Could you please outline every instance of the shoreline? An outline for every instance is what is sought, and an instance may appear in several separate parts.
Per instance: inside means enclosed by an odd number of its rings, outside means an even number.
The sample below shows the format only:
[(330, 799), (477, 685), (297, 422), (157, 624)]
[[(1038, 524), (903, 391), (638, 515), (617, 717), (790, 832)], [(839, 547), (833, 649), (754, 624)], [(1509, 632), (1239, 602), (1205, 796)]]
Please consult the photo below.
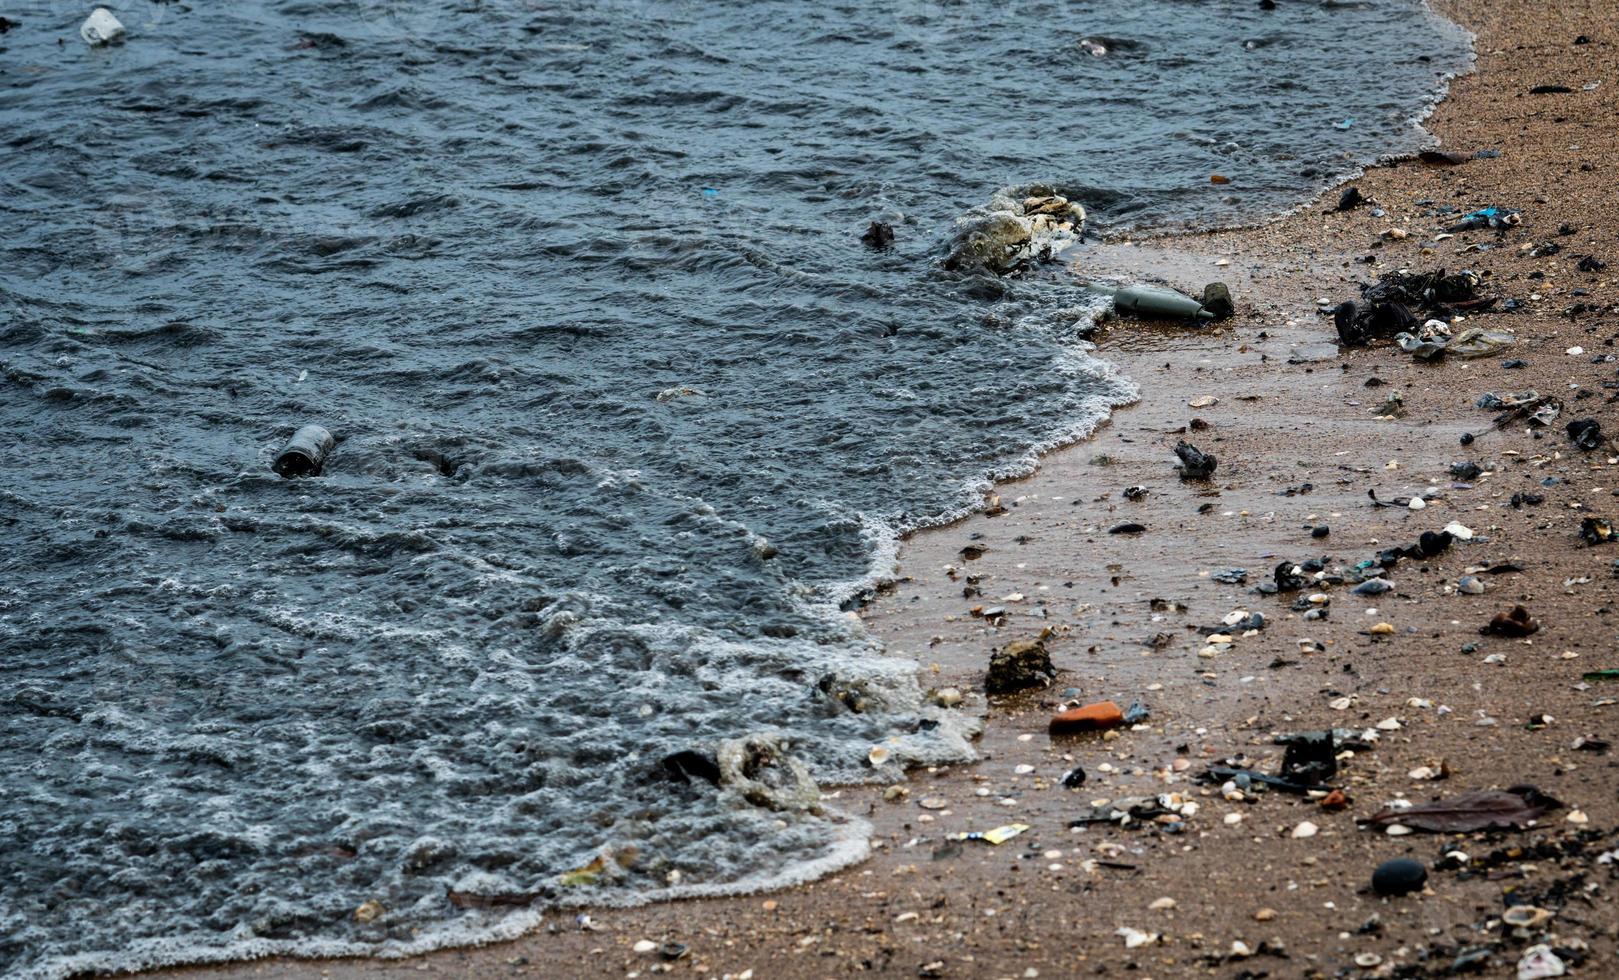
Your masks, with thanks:
[[(1561, 317), (1573, 302), (1613, 308), (1612, 274), (1577, 272), (1575, 255), (1619, 261), (1619, 195), (1603, 181), (1612, 154), (1616, 15), (1589, 0), (1546, 12), (1519, 1), (1446, 0), (1438, 10), (1475, 33), (1479, 59), (1426, 120), (1445, 149), (1502, 151), (1446, 169), (1399, 160), (1352, 181), (1389, 213), (1318, 214), (1335, 194), (1258, 227), (1086, 247), (1071, 254), (1087, 273), (1151, 274), (1187, 287), (1222, 278), (1238, 301), (1238, 318), (1202, 332), (1132, 323), (1098, 334), (1098, 353), (1138, 383), (1142, 394), (1082, 441), (1046, 454), (1033, 475), (997, 486), (1006, 513), (974, 515), (903, 539), (895, 585), (861, 614), (892, 654), (916, 656), (930, 686), (959, 685), (978, 711), (989, 649), (1057, 627), (1048, 644), (1060, 675), (1050, 688), (992, 701), (977, 763), (914, 772), (900, 802), (884, 802), (880, 787), (842, 787), (835, 804), (874, 823), (874, 856), (822, 880), (772, 893), (590, 911), (598, 930), (576, 929), (569, 909), (549, 914), (540, 930), (514, 941), (399, 960), (271, 960), (165, 971), (172, 975), (361, 976), (397, 970), (434, 975), (645, 976), (664, 971), (712, 976), (1062, 976), (1132, 967), (1142, 977), (1259, 971), (1299, 976), (1399, 966), (1413, 976), (1444, 973), (1466, 949), (1482, 948), (1488, 974), (1509, 974), (1529, 942), (1498, 924), (1504, 886), (1558, 913), (1541, 931), (1589, 946), (1588, 976), (1613, 956), (1619, 918), (1595, 854), (1619, 845), (1607, 831), (1619, 824), (1619, 776), (1605, 756), (1571, 749), (1573, 738), (1616, 734), (1601, 689), (1577, 690), (1581, 672), (1615, 666), (1612, 553), (1579, 543), (1583, 516), (1619, 516), (1610, 448), (1590, 456), (1569, 446), (1561, 424), (1586, 415), (1619, 432), (1603, 383), (1615, 370), (1564, 351), (1608, 352), (1618, 326), (1611, 314)], [(1519, 343), (1501, 357), (1420, 366), (1388, 344), (1342, 352), (1316, 301), (1357, 299), (1356, 284), (1403, 265), (1488, 270), (1491, 289), (1524, 302), (1525, 312), (1481, 315), (1479, 325), (1516, 329)], [(1433, 865), (1449, 837), (1392, 837), (1355, 830), (1354, 820), (1399, 795), (1414, 800), (1530, 781), (1586, 816), (1576, 825), (1559, 809), (1538, 830), (1461, 843), (1474, 856), (1538, 840), (1558, 843), (1594, 835), (1572, 855), (1504, 862), (1484, 873), (1430, 870), (1428, 892), (1389, 901), (1363, 890), (1378, 861), (1405, 855)], [(1338, 813), (1277, 793), (1234, 804), (1190, 781), (1209, 762), (1238, 755), (1274, 772), (1273, 733), (1325, 727), (1371, 728), (1391, 717), (1400, 724), (1344, 765), (1352, 806)], [(1278, 560), (1329, 554), (1346, 565), (1456, 519), (1486, 538), (1394, 571), (1397, 590), (1373, 602), (1336, 587), (1329, 619), (1303, 623), (1282, 597), (1249, 594)], [(1046, 717), (1069, 686), (1088, 700), (1143, 701), (1153, 711), (1145, 729), (1066, 740), (1046, 736)], [(1094, 800), (1179, 792), (1201, 805), (1184, 832), (1066, 824)], [(1492, 414), (1471, 407), (1480, 392), (1529, 389), (1562, 394), (1565, 414), (1541, 436), (1488, 429)], [(1526, 220), (1499, 241), (1485, 230), (1434, 241), (1435, 218), (1414, 201), (1521, 207)], [(1193, 630), (1235, 609), (1263, 611), (1268, 628), (1209, 658)], [(1544, 625), (1529, 641), (1478, 636), (1490, 614), (1522, 601)], [(1170, 447), (1183, 435), (1221, 460), (1208, 486), (1176, 479)], [(1445, 594), (1470, 567), (1511, 559), (1525, 571), (1490, 577), (1484, 596)], [(1032, 829), (1004, 844), (947, 846), (943, 834), (1020, 822)], [(1403, 496), (1430, 486), (1445, 494), (1424, 512), (1373, 509), (1364, 495)], [(637, 940), (685, 943), (690, 954), (670, 963), (631, 951)], [(1467, 458), (1489, 464), (1493, 474), (1459, 491), (1447, 467)], [(1004, 627), (989, 627), (967, 607), (1013, 595)], [(1208, 573), (1236, 565), (1250, 570), (1248, 586), (1217, 585)], [(1064, 790), (1056, 781), (1076, 764), (1090, 773), (1082, 790)], [(1514, 511), (1507, 497), (1533, 488), (1545, 503)], [(1392, 391), (1402, 394), (1401, 418), (1373, 414)], [(1519, 245), (1564, 242), (1558, 256), (1529, 256)], [(967, 570), (957, 554), (970, 540), (987, 551)], [(1529, 97), (1529, 87), (1566, 82), (1572, 93)], [(1141, 536), (1106, 533), (1125, 520), (1147, 525)], [(1124, 501), (1119, 491), (1137, 483), (1150, 488), (1144, 501)], [(978, 575), (982, 599), (963, 597), (965, 574)], [(1127, 949), (1120, 928), (1159, 938)], [(1444, 782), (1408, 778), (1421, 767), (1450, 773)], [(938, 811), (918, 807), (925, 795), (948, 800)], [(1292, 836), (1305, 820), (1318, 827), (1312, 839)], [(1180, 434), (1196, 415), (1212, 427)]]

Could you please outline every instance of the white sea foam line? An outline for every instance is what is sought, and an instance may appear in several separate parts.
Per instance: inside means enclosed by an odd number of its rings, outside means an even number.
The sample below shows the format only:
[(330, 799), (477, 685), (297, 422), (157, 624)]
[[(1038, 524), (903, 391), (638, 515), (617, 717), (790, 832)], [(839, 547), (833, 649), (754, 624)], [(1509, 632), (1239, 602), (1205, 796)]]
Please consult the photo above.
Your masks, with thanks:
[[(138, 971), (185, 964), (219, 963), (282, 956), (301, 958), (367, 957), (397, 959), (455, 947), (474, 947), (516, 939), (536, 929), (544, 920), (543, 910), (523, 909), (503, 914), (498, 920), (474, 925), (462, 921), (434, 924), (409, 942), (391, 940), (374, 944), (322, 939), (275, 940), (258, 937), (232, 940), (220, 945), (194, 944), (162, 939), (137, 940), (118, 951), (50, 957), (16, 975), (17, 980), (61, 980), (81, 973)], [(869, 856), (872, 827), (865, 819), (835, 814), (842, 820), (828, 850), (818, 857), (794, 863), (773, 874), (752, 874), (731, 882), (669, 886), (634, 894), (594, 895), (556, 904), (559, 909), (583, 906), (625, 908), (674, 899), (744, 895), (782, 889), (816, 880), (865, 860)]]
[(390, 941), (372, 944), (323, 939), (275, 940), (257, 937), (229, 941), (221, 945), (188, 944), (173, 939), (145, 939), (133, 941), (116, 952), (99, 952), (50, 957), (16, 975), (19, 980), (61, 980), (78, 974), (104, 972), (130, 972), (180, 965), (234, 962), (277, 956), (307, 958), (368, 957), (391, 959), (423, 954), (444, 948), (478, 946), (515, 939), (535, 929), (544, 919), (540, 910), (523, 910), (509, 913), (497, 921), (477, 928), (460, 923), (438, 924), (409, 942)]
[(828, 810), (842, 822), (831, 824), (839, 828), (826, 853), (818, 857), (790, 864), (778, 872), (750, 874), (731, 882), (674, 885), (632, 895), (618, 894), (604, 900), (598, 897), (582, 898), (575, 902), (559, 903), (559, 906), (634, 907), (657, 901), (703, 897), (717, 897), (752, 894), (782, 889), (816, 880), (865, 860), (870, 854), (871, 825), (867, 820)]
[[(819, 664), (823, 670), (844, 670), (870, 684), (892, 701), (898, 713), (914, 712), (938, 722), (938, 727), (926, 733), (895, 734), (885, 743), (906, 761), (924, 765), (968, 761), (977, 757), (969, 739), (980, 730), (980, 717), (929, 705), (922, 700), (916, 659), (887, 653), (881, 644), (870, 638), (859, 624), (840, 612), (835, 604), (794, 597), (793, 602), (808, 615), (823, 618), (847, 629), (848, 647), (840, 648), (806, 641), (753, 639), (746, 643), (722, 638), (698, 627), (675, 628), (668, 624), (639, 624), (599, 618), (581, 618), (569, 624), (563, 638), (571, 648), (578, 642), (588, 643), (592, 629), (606, 627), (651, 640), (669, 640), (671, 636), (718, 654), (760, 646), (776, 647), (796, 662)], [(816, 777), (830, 785), (863, 784), (879, 779), (880, 773), (862, 768), (863, 759), (833, 769), (823, 766)]]

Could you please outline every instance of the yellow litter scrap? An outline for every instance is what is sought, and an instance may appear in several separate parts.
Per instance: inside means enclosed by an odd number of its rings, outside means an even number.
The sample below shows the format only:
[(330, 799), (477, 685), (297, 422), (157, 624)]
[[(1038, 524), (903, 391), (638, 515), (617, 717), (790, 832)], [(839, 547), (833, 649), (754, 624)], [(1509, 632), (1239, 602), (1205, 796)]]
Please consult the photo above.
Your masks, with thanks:
[(951, 839), (960, 841), (975, 840), (982, 840), (992, 844), (998, 845), (1019, 835), (1029, 829), (1029, 825), (1019, 824), (1009, 824), (986, 831), (965, 833), (959, 833), (951, 835)]
[(607, 866), (606, 860), (599, 855), (587, 864), (563, 874), (559, 877), (559, 883), (564, 886), (574, 887), (593, 884), (597, 883)]

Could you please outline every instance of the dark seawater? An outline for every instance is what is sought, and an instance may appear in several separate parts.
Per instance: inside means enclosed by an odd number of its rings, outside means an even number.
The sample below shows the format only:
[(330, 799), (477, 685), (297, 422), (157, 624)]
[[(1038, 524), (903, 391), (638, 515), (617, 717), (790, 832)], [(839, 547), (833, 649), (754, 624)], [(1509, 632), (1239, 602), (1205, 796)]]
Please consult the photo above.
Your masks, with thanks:
[[(968, 510), (991, 477), (1026, 470), (1036, 450), (1080, 437), (1134, 391), (1081, 342), (1094, 304), (1057, 273), (1000, 281), (940, 269), (952, 222), (1003, 188), (1052, 181), (1109, 226), (1252, 221), (1294, 205), (1336, 175), (1426, 139), (1414, 121), (1467, 58), (1468, 39), (1409, 0), (1238, 2), (514, 2), (387, 3), (368, 0), (115, 4), (129, 42), (98, 52), (76, 38), (87, 4), (21, 0), (0, 10), (20, 23), (0, 41), (0, 618), (0, 975), (43, 975), (275, 952), (388, 954), (521, 931), (546, 907), (756, 887), (824, 872), (864, 855), (865, 824), (842, 817), (773, 812), (660, 774), (663, 755), (757, 732), (780, 732), (821, 781), (902, 777), (866, 763), (878, 743), (900, 761), (966, 757), (965, 728), (925, 702), (909, 651), (880, 651), (839, 607), (890, 567), (894, 533)], [(304, 421), (323, 422), (341, 439), (323, 478), (285, 481), (268, 470), (279, 443)], [(893, 220), (899, 240), (880, 254), (857, 241), (869, 219)], [(447, 892), (536, 900), (534, 907), (457, 908)], [(567, 886), (560, 875), (609, 854), (596, 882)], [(1082, 36), (1119, 38), (1101, 59), (1078, 49)], [(864, 711), (820, 690), (863, 690)], [(386, 911), (362, 924), (353, 911), (373, 899)]]

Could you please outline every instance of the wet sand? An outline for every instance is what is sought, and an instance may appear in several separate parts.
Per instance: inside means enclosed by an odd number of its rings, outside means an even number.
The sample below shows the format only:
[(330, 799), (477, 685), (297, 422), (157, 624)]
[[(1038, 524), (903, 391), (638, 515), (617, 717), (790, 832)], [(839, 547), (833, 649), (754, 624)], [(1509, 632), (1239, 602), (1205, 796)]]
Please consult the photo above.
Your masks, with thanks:
[[(1092, 246), (1075, 255), (1076, 274), (1154, 277), (1188, 288), (1223, 279), (1239, 304), (1235, 319), (1205, 330), (1119, 321), (1097, 336), (1101, 352), (1139, 382), (1144, 396), (1086, 442), (1049, 456), (1035, 476), (999, 488), (1000, 509), (906, 541), (894, 587), (862, 612), (872, 632), (988, 714), (979, 763), (913, 773), (899, 799), (884, 800), (880, 787), (838, 790), (834, 804), (874, 822), (873, 858), (825, 880), (767, 895), (590, 911), (591, 929), (560, 911), (536, 934), (508, 943), (399, 961), (274, 961), (172, 972), (186, 977), (415, 975), (581, 977), (1077, 976), (1444, 976), (1457, 968), (1511, 976), (1526, 946), (1548, 941), (1577, 976), (1612, 976), (1619, 919), (1612, 868), (1596, 858), (1619, 845), (1619, 774), (1612, 755), (1574, 747), (1580, 737), (1619, 738), (1619, 682), (1584, 684), (1581, 673), (1619, 666), (1616, 544), (1587, 546), (1577, 536), (1582, 518), (1619, 516), (1619, 449), (1577, 450), (1563, 425), (1586, 416), (1619, 434), (1618, 267), (1580, 272), (1580, 256), (1619, 263), (1619, 186), (1615, 180), (1619, 11), (1603, 0), (1544, 5), (1512, 0), (1442, 0), (1438, 8), (1478, 33), (1479, 64), (1427, 123), (1448, 151), (1500, 151), (1453, 167), (1399, 161), (1353, 182), (1374, 204), (1326, 215), (1338, 192), (1264, 229)], [(1518, 335), (1501, 356), (1420, 365), (1388, 343), (1340, 352), (1328, 303), (1358, 298), (1357, 285), (1399, 268), (1480, 271), (1486, 292), (1522, 305), (1468, 320)], [(1345, 757), (1336, 780), (1352, 801), (1341, 812), (1278, 791), (1235, 802), (1192, 778), (1228, 757), (1273, 774), (1282, 755), (1275, 734), (1330, 727), (1376, 731), (1375, 746)], [(1306, 622), (1287, 596), (1253, 594), (1280, 560), (1327, 556), (1344, 567), (1455, 520), (1476, 533), (1433, 559), (1400, 561), (1389, 594), (1365, 599), (1333, 586), (1328, 619)], [(1355, 825), (1385, 804), (1529, 783), (1567, 804), (1525, 832), (1390, 836)], [(1059, 676), (1048, 688), (985, 702), (982, 677), (991, 649), (1044, 633)], [(1144, 703), (1149, 721), (1105, 735), (1049, 737), (1046, 722), (1069, 688), (1081, 699)], [(1069, 826), (1093, 802), (1172, 792), (1199, 804), (1177, 833), (1158, 824)], [(1546, 429), (1492, 428), (1478, 395), (1529, 389), (1561, 399), (1562, 415)], [(1404, 855), (1430, 866), (1426, 889), (1398, 899), (1374, 896), (1366, 886), (1377, 863)], [(1238, 610), (1263, 612), (1267, 628), (1213, 653), (1196, 630)], [(1520, 226), (1435, 238), (1458, 215), (1491, 204), (1523, 210)], [(1179, 480), (1171, 447), (1184, 437), (1220, 459), (1212, 481)], [(1521, 602), (1543, 625), (1528, 639), (1479, 635), (1491, 615)], [(946, 844), (945, 834), (1018, 822), (1030, 829), (1004, 844)], [(1501, 924), (1507, 903), (1546, 907), (1553, 918), (1527, 931)], [(1388, 498), (1437, 491), (1426, 510), (1373, 507), (1366, 491)], [(1480, 574), (1484, 595), (1455, 594), (1464, 573), (1511, 561), (1523, 570)], [(675, 962), (632, 952), (641, 939), (689, 947)], [(1470, 459), (1490, 472), (1464, 484), (1448, 468)], [(1247, 585), (1219, 584), (1211, 572), (1246, 567)], [(1076, 764), (1089, 775), (1078, 790), (1059, 783)], [(1004, 606), (1004, 622), (972, 615), (973, 606)], [(1460, 870), (1439, 864), (1446, 851), (1470, 855)], [(1132, 949), (1119, 929), (1157, 935)], [(1241, 173), (1209, 192), (1242, 193)], [(1510, 506), (1517, 493), (1541, 494), (1540, 505)], [(1147, 526), (1141, 534), (1107, 533), (1126, 521)], [(1529, 95), (1549, 83), (1572, 92)]]

